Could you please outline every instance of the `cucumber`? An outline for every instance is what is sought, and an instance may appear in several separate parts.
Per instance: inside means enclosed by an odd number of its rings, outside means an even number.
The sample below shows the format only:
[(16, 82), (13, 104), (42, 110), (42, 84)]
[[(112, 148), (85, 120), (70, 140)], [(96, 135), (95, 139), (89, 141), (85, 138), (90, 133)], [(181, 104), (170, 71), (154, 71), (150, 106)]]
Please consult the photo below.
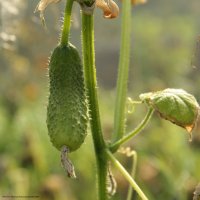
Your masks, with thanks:
[(50, 58), (49, 71), (50, 89), (49, 100), (47, 108), (47, 123), (48, 133), (50, 137), (52, 144), (59, 150), (61, 150), (63, 146), (66, 146), (70, 152), (74, 151), (79, 148), (84, 141), (87, 134), (88, 116), (88, 110), (86, 94), (85, 89), (83, 72), (83, 68), (79, 54), (76, 48), (72, 44), (68, 44), (67, 46), (60, 45), (55, 48)]

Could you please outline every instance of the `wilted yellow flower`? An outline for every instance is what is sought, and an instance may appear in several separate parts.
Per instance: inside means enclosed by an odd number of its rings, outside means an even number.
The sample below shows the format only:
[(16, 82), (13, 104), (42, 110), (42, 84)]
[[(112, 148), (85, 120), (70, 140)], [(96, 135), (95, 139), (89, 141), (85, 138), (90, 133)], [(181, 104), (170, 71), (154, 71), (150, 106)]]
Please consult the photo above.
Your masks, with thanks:
[(147, 0), (131, 0), (132, 5), (143, 4), (147, 2)]
[(44, 24), (45, 24), (44, 13), (44, 11), (49, 4), (53, 3), (57, 3), (61, 1), (62, 0), (40, 0), (40, 1), (37, 6), (34, 12), (38, 12), (39, 10), (40, 14), (40, 17), (43, 23)]
[[(109, 18), (109, 19), (117, 17), (119, 13), (119, 9), (116, 3), (112, 0), (96, 0), (95, 3), (96, 7), (97, 7), (103, 10), (104, 16), (105, 18)], [(40, 0), (40, 1), (37, 6), (35, 10), (35, 12), (40, 12), (40, 17), (43, 23), (44, 24), (45, 24), (44, 13), (44, 11), (49, 4), (53, 3), (57, 3), (61, 1), (62, 0)]]
[(107, 2), (103, 0), (96, 0), (96, 6), (101, 9), (102, 9), (104, 13), (104, 17), (107, 18), (112, 19), (110, 18), (115, 18), (117, 17), (119, 13), (119, 9), (116, 3), (112, 0), (108, 0)]

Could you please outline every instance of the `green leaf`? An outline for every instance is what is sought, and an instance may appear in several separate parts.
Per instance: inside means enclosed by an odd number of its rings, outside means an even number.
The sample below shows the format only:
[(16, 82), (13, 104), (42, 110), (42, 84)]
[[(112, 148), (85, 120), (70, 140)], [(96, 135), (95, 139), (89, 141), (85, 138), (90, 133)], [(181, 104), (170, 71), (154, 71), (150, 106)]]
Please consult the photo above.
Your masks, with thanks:
[(145, 93), (140, 95), (140, 99), (144, 102), (149, 106), (153, 107), (155, 110), (160, 116), (160, 117), (170, 121), (175, 124), (184, 128), (191, 134), (192, 131), (195, 126), (196, 122), (198, 118), (200, 109), (199, 105), (194, 96), (181, 89), (171, 89), (169, 88), (164, 90), (156, 92)]

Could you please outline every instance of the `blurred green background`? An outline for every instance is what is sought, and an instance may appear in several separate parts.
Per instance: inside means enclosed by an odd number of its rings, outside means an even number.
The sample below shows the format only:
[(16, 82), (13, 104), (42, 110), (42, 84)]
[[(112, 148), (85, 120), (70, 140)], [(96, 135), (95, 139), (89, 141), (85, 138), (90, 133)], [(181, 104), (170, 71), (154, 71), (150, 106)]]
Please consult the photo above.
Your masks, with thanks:
[[(69, 180), (60, 164), (60, 154), (51, 144), (47, 134), (46, 121), (46, 110), (48, 91), (48, 58), (52, 50), (58, 42), (64, 1), (59, 4), (49, 6), (45, 13), (47, 31), (42, 26), (38, 14), (33, 13), (38, 1), (34, 0), (16, 0), (6, 1), (0, 0), (0, 127), (0, 195), (38, 195), (39, 199), (54, 200), (96, 200), (95, 171), (95, 163), (90, 133), (81, 148), (71, 155), (78, 176), (77, 180)], [(200, 55), (195, 58), (194, 53), (200, 29), (199, 16), (200, 0), (149, 0), (147, 4), (133, 8), (132, 33), (132, 46), (129, 88), (129, 96), (138, 101), (138, 95), (145, 92), (163, 89), (169, 87), (182, 88), (195, 95), (200, 101), (200, 67), (199, 63)], [(177, 127), (169, 122), (159, 119), (156, 113), (147, 128), (133, 140), (126, 145), (137, 151), (138, 155), (138, 161), (136, 179), (150, 200), (191, 200), (194, 189), (200, 180), (200, 125), (194, 131), (193, 141), (189, 143), (189, 137), (184, 129)], [(95, 10), (95, 33), (97, 76), (99, 87), (99, 92), (101, 115), (105, 137), (108, 141), (112, 132), (113, 118), (113, 107), (115, 99), (115, 88), (120, 47), (120, 17), (113, 20), (104, 19), (100, 10)], [(74, 7), (71, 42), (77, 46), (81, 53), (80, 40), (80, 21), (79, 6)], [(130, 130), (138, 124), (145, 114), (146, 110), (145, 106), (137, 105), (134, 113), (127, 115), (127, 130)], [(128, 184), (115, 168), (112, 169), (118, 184), (117, 194), (111, 199), (118, 200), (125, 200)], [(129, 171), (132, 161), (124, 155), (116, 155)], [(121, 2), (117, 2), (120, 7)], [(135, 195), (134, 199), (138, 199)]]

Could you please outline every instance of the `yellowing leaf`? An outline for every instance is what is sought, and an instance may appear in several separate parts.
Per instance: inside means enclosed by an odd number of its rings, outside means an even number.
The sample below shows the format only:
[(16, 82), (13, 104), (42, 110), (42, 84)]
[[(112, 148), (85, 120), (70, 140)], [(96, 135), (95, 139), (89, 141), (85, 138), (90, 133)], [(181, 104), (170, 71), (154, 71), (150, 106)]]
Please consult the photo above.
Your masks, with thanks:
[(198, 119), (200, 113), (200, 109), (199, 105), (194, 96), (181, 89), (173, 89), (169, 88), (164, 90), (156, 92), (152, 92), (143, 94), (140, 95), (140, 99), (144, 102), (149, 106), (153, 107), (155, 110), (160, 116), (160, 117), (172, 122), (173, 123), (186, 129), (190, 136), (192, 131), (195, 126)]

